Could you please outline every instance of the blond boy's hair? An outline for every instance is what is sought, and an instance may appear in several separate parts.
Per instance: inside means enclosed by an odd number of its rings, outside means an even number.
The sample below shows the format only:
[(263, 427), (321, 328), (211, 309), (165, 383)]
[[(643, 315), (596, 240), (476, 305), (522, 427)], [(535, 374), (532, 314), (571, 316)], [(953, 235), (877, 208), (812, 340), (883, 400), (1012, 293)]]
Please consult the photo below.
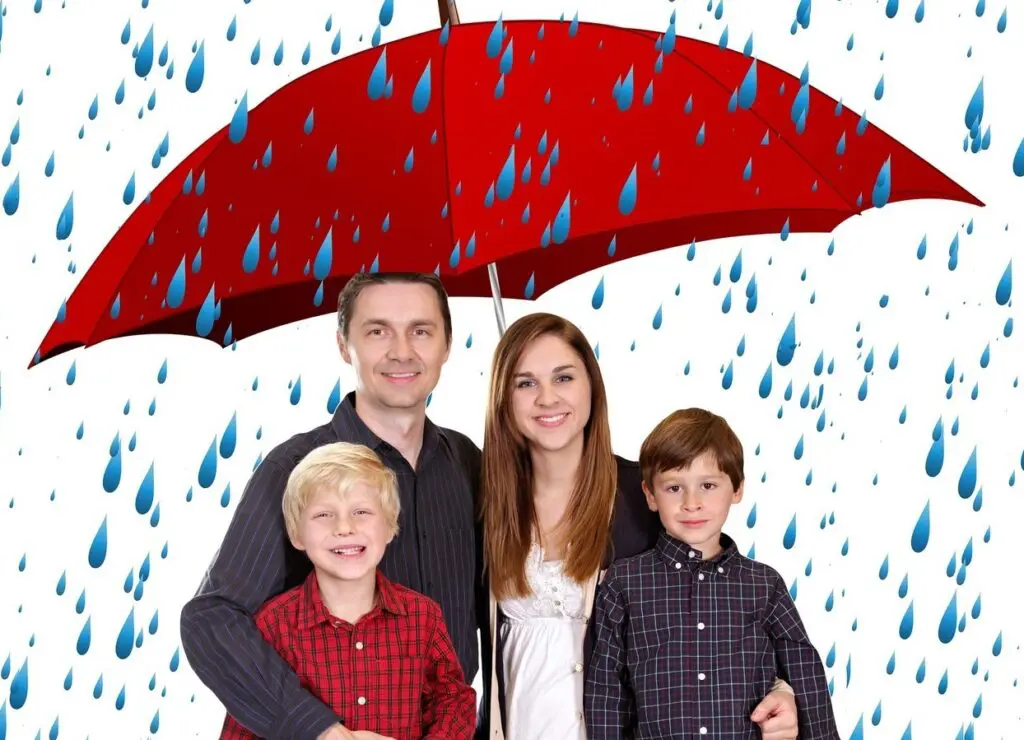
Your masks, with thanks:
[(297, 539), (303, 511), (316, 494), (326, 489), (345, 496), (354, 485), (361, 482), (379, 492), (382, 512), (391, 529), (392, 536), (397, 535), (400, 504), (397, 479), (393, 471), (386, 467), (371, 449), (363, 445), (339, 442), (319, 447), (307, 454), (292, 471), (288, 479), (282, 502), (282, 510), (289, 539)]

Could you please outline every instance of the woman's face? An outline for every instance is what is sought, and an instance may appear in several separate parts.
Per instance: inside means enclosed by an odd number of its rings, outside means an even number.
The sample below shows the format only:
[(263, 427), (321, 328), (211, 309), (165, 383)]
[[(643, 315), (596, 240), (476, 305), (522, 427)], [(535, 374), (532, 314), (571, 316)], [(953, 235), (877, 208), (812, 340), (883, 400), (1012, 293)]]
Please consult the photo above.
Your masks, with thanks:
[(591, 383), (582, 360), (572, 347), (562, 339), (554, 335), (544, 335), (531, 342), (524, 351), (514, 371), (512, 382), (512, 411), (515, 422), (530, 447), (548, 451), (559, 451), (575, 444), (582, 446), (582, 437), (591, 412)]

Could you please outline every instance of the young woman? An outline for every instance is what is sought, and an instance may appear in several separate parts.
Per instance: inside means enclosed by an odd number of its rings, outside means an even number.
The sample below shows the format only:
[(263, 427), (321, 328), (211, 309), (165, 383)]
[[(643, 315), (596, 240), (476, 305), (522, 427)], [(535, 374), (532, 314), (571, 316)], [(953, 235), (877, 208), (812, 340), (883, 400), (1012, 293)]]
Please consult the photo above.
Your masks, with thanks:
[[(580, 329), (561, 317), (541, 313), (525, 316), (511, 325), (498, 344), (494, 358), (486, 418), (482, 465), (484, 552), (491, 589), (491, 677), (490, 738), (501, 740), (586, 740), (582, 689), (594, 641), (586, 629), (600, 575), (614, 559), (635, 555), (654, 546), (661, 524), (644, 503), (639, 466), (612, 453), (606, 394), (596, 357)], [(780, 681), (754, 713), (766, 739), (795, 740), (797, 727), (796, 708), (789, 687)]]

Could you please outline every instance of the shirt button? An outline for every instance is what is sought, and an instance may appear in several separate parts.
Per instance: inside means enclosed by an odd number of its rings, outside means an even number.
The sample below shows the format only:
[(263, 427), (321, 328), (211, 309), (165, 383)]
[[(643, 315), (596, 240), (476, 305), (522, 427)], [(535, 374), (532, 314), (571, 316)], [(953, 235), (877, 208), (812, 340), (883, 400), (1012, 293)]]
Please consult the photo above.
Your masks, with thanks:
[(680, 570), (682, 566), (681, 563), (677, 562), (675, 563), (675, 567), (678, 571), (679, 568)]
[(364, 646), (362, 642), (361, 641), (357, 642), (356, 642), (355, 646), (357, 650), (362, 650)]
[(698, 574), (698, 580), (701, 581), (705, 580), (705, 577), (703, 573), (699, 573), (701, 574)]
[(583, 668), (584, 667), (578, 662), (574, 664), (573, 668), (574, 672), (578, 673), (582, 672)]
[(724, 568), (720, 566), (717, 569), (718, 573), (724, 573)]
[(702, 681), (705, 680), (706, 676), (704, 673), (699, 673), (698, 676), (698, 680)]
[(366, 698), (362, 696), (358, 697), (357, 702), (361, 706), (366, 704)]
[(702, 727), (699, 729), (699, 733), (702, 735), (708, 734), (707, 733), (707, 729), (706, 727)]
[(698, 622), (697, 627), (698, 630), (704, 630), (705, 626), (706, 625), (702, 622)]
[(696, 557), (696, 553), (694, 551), (690, 551), (689, 554), (689, 558), (691, 558), (691, 559)]

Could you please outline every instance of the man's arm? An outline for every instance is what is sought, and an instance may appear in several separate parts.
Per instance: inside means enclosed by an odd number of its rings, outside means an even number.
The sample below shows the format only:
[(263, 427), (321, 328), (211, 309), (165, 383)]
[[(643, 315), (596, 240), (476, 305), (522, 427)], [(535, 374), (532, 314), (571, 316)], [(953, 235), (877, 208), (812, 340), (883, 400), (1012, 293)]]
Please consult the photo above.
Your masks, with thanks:
[(273, 461), (263, 461), (248, 482), (219, 549), (195, 597), (182, 608), (180, 626), (182, 645), (189, 665), (235, 719), (261, 737), (288, 740), (313, 740), (340, 720), (326, 704), (301, 687), (295, 671), (262, 636), (254, 621), (254, 615), (263, 602), (285, 589), (287, 538), (284, 527), (281, 500), (289, 472)]
[(439, 607), (435, 606), (436, 613), (428, 651), (428, 664), (424, 695), (423, 740), (471, 740), (474, 736), (476, 725), (476, 693), (466, 681), (446, 627)]
[(628, 619), (622, 594), (615, 580), (608, 577), (600, 589), (594, 608), (593, 627), (596, 631), (596, 646), (585, 685), (584, 698), (585, 721), (588, 740), (616, 740), (632, 738), (635, 730), (636, 716), (635, 699), (627, 673), (626, 662), (625, 632)]
[(778, 673), (791, 684), (799, 707), (798, 718), (798, 737), (802, 740), (840, 740), (827, 683), (827, 679), (820, 656), (811, 642), (796, 608), (781, 577), (776, 574), (776, 582), (765, 613), (764, 627), (774, 646)]

